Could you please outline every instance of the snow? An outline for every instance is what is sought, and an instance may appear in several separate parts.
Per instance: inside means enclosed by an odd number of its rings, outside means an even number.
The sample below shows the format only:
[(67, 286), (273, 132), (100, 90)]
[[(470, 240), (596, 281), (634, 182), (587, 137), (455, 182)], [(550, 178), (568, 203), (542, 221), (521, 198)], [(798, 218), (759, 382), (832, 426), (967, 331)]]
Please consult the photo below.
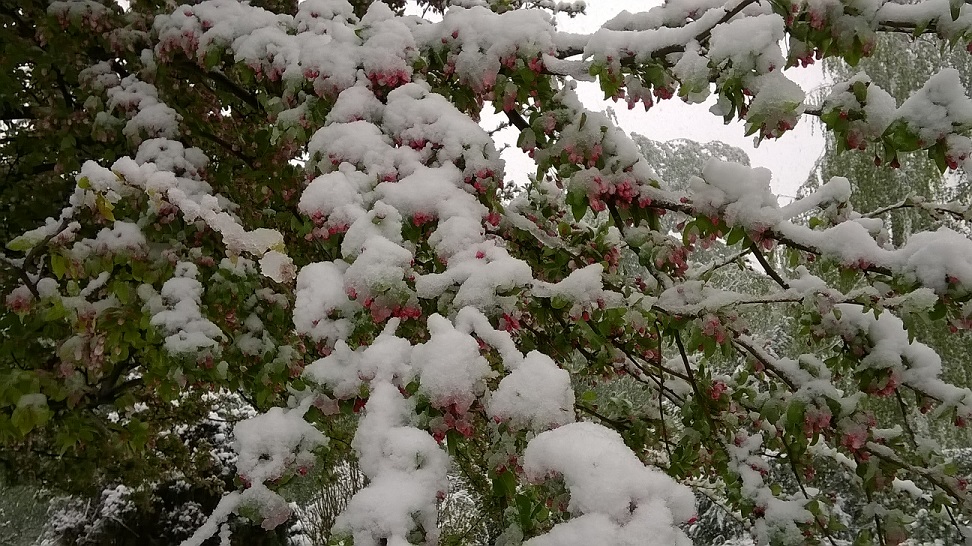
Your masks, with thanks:
[(501, 421), (510, 421), (514, 427), (539, 431), (557, 427), (574, 421), (574, 395), (569, 373), (558, 367), (551, 358), (537, 351), (530, 351), (522, 362), (516, 365), (512, 372), (501, 380), (497, 389), (491, 393), (487, 410), (488, 416)]
[(278, 479), (286, 472), (300, 466), (312, 466), (316, 458), (312, 451), (318, 447), (326, 445), (326, 437), (303, 418), (307, 405), (288, 410), (278, 407), (239, 423), (233, 428), (234, 446), (237, 453), (237, 471), (242, 478), (253, 483), (261, 483)]
[[(517, 9), (498, 14), (472, 0), (449, 9), (437, 23), (396, 17), (386, 5), (375, 2), (359, 21), (344, 0), (307, 0), (292, 17), (230, 0), (209, 0), (155, 18), (158, 44), (141, 56), (150, 65), (183, 53), (209, 71), (214, 55), (248, 77), (280, 85), (284, 101), (274, 97), (268, 122), (276, 129), (311, 128), (332, 104), (307, 144), (306, 181), (296, 208), (314, 224), (308, 242), (340, 237), (339, 256), (310, 255), (299, 271), (278, 230), (245, 227), (230, 202), (206, 183), (209, 162), (201, 150), (180, 144), (184, 122), (144, 74), (119, 78), (103, 63), (81, 74), (86, 88), (107, 98), (96, 125), (125, 134), (136, 153), (109, 166), (85, 162), (64, 220), (87, 208), (105, 220), (94, 238), (76, 241), (65, 254), (74, 258), (150, 252), (148, 224), (173, 217), (218, 232), (226, 252), (216, 280), (259, 273), (276, 284), (296, 282), (292, 320), (295, 332), (318, 344), (323, 356), (303, 369), (308, 390), (294, 393), (290, 403), (237, 425), (238, 471), (248, 486), (226, 497), (190, 544), (216, 534), (232, 511), (255, 506), (268, 529), (290, 517), (290, 507), (269, 485), (311, 463), (326, 437), (303, 417), (313, 402), (332, 410), (341, 401), (364, 410), (352, 443), (367, 481), (336, 520), (335, 531), (351, 534), (358, 545), (437, 542), (438, 502), (447, 492), (450, 463), (433, 420), (460, 422), (484, 410), (514, 460), (525, 441), (521, 477), (530, 481), (562, 480), (569, 492), (571, 518), (526, 544), (690, 544), (681, 527), (695, 515), (691, 490), (644, 464), (615, 431), (575, 419), (572, 375), (524, 333), (517, 331), (520, 319), (532, 328), (537, 318), (524, 313), (526, 298), (575, 318), (592, 309), (620, 309), (626, 320), (646, 328), (653, 313), (694, 317), (722, 326), (718, 311), (774, 298), (800, 302), (822, 316), (821, 330), (864, 347), (859, 370), (888, 370), (889, 379), (943, 401), (939, 413), (954, 408), (960, 417), (972, 416), (972, 392), (941, 381), (942, 362), (929, 347), (909, 339), (900, 319), (887, 311), (875, 315), (848, 300), (881, 293), (876, 289), (841, 295), (803, 268), (786, 288), (760, 297), (715, 288), (699, 279), (685, 280), (681, 242), (645, 225), (600, 228), (608, 213), (578, 223), (560, 215), (565, 196), (586, 198), (595, 212), (657, 207), (703, 215), (741, 229), (765, 248), (779, 241), (819, 252), (850, 268), (890, 273), (917, 292), (885, 300), (902, 309), (926, 309), (972, 281), (972, 240), (946, 226), (891, 247), (883, 223), (849, 208), (851, 181), (835, 177), (814, 193), (781, 208), (770, 187), (771, 172), (712, 159), (684, 194), (667, 191), (633, 141), (605, 115), (584, 108), (571, 81), (557, 86), (549, 104), (526, 101), (543, 114), (524, 134), (524, 146), (539, 164), (570, 162), (509, 202), (502, 193), (506, 168), (491, 138), (474, 119), (485, 100), (508, 110), (520, 99), (502, 67), (536, 79), (549, 69), (579, 75), (593, 67), (623, 78), (627, 101), (660, 97), (679, 84), (694, 103), (730, 80), (751, 97), (745, 122), (761, 138), (778, 137), (805, 112), (805, 92), (784, 73), (784, 18), (756, 3), (721, 24), (731, 6), (715, 0), (674, 0), (643, 14), (623, 13), (589, 36), (559, 32), (553, 16), (541, 10)], [(862, 74), (840, 85), (824, 100), (823, 112), (861, 110), (866, 117), (851, 128), (856, 138), (873, 139), (902, 126), (928, 143), (942, 142), (952, 163), (969, 160), (972, 143), (962, 132), (972, 127), (972, 105), (955, 70), (945, 69), (900, 106)], [(174, 356), (218, 356), (225, 343), (252, 357), (280, 348), (280, 358), (298, 358), (297, 349), (274, 338), (256, 309), (230, 337), (208, 318), (199, 266), (173, 251), (174, 274), (157, 289), (145, 283), (137, 292)], [(826, 364), (813, 354), (779, 359), (748, 335), (734, 337), (792, 387), (788, 400), (805, 402), (813, 424), (834, 420), (857, 441), (901, 432), (871, 428), (850, 417), (861, 399), (838, 390)], [(772, 494), (762, 433), (742, 432), (727, 449), (730, 471), (740, 479), (742, 496), (765, 511), (754, 529), (760, 540), (799, 533), (796, 524), (813, 520), (804, 497)], [(568, 233), (590, 230), (609, 249), (655, 250), (658, 278), (636, 292), (624, 266), (574, 261), (564, 273), (537, 277), (522, 252), (533, 243), (560, 252), (588, 253)], [(808, 2), (812, 13), (848, 19), (833, 27), (838, 43), (853, 28), (864, 41), (883, 19), (933, 21), (941, 34), (954, 33), (962, 21), (945, 21), (948, 6), (937, 0), (916, 7), (865, 2), (846, 16), (838, 1)], [(471, 88), (463, 111), (433, 88), (419, 61), (434, 51), (456, 83)], [(113, 297), (90, 303), (111, 277), (105, 271), (64, 305), (71, 309), (117, 306)], [(147, 196), (150, 213), (136, 220), (111, 220), (111, 206), (132, 195)], [(653, 84), (622, 70), (622, 62), (669, 61), (674, 67)], [(287, 304), (286, 288), (264, 282), (251, 301)], [(35, 303), (26, 285), (6, 296), (7, 305), (20, 313)], [(835, 224), (812, 230), (799, 220), (818, 207)], [(19, 242), (37, 245), (63, 224), (54, 220)], [(81, 348), (78, 336), (58, 347), (64, 355)], [(80, 6), (55, 3), (50, 12), (62, 15)], [(668, 388), (687, 396), (692, 387), (673, 380)], [(44, 281), (42, 297), (56, 297), (59, 287)], [(671, 274), (660, 271), (667, 258), (682, 269)], [(895, 488), (914, 494), (915, 483), (898, 480)], [(845, 415), (830, 415), (831, 400)], [(557, 11), (577, 8), (545, 2)], [(866, 86), (863, 104), (854, 89)], [(557, 59), (568, 51), (580, 59)]]
[(485, 381), (492, 373), (487, 361), (480, 355), (478, 344), (467, 334), (457, 331), (451, 322), (435, 313), (428, 318), (428, 329), (431, 337), (429, 341), (414, 348), (412, 355), (412, 367), (417, 371), (420, 381), (420, 393), (427, 395), (435, 407), (454, 406), (459, 414), (467, 411), (473, 401), (485, 391)]
[[(339, 340), (346, 340), (352, 329), (351, 319), (361, 306), (347, 297), (344, 287), (344, 272), (348, 265), (342, 261), (309, 264), (302, 268), (297, 276), (295, 304), (293, 314), (293, 321), (297, 332), (308, 336), (317, 341), (325, 341), (332, 346)], [(332, 318), (332, 313), (339, 313), (338, 317)]]
[[(310, 217), (318, 213), (325, 218), (330, 218), (336, 214), (338, 218), (331, 220), (337, 224), (350, 225), (365, 211), (361, 208), (364, 202), (361, 196), (362, 189), (368, 188), (369, 177), (352, 169), (345, 169), (328, 173), (317, 177), (305, 188), (298, 205), (299, 210)], [(351, 167), (346, 162), (342, 167)]]
[(758, 454), (763, 442), (762, 434), (749, 435), (745, 432), (737, 432), (735, 444), (728, 447), (729, 464), (733, 471), (738, 474), (742, 482), (741, 493), (764, 509), (764, 516), (756, 521), (753, 530), (759, 544), (767, 542), (770, 534), (786, 536), (791, 540), (802, 535), (794, 522), (808, 522), (813, 520), (813, 516), (803, 505), (809, 500), (798, 495), (791, 499), (782, 499), (773, 494), (764, 478), (769, 470), (768, 462)]
[(275, 250), (271, 250), (263, 254), (259, 262), (261, 267), (261, 273), (265, 276), (279, 283), (289, 282), (294, 279), (296, 275), (295, 266), (293, 260), (285, 254)]
[(225, 337), (219, 327), (204, 317), (200, 308), (203, 286), (197, 279), (198, 270), (194, 263), (180, 262), (177, 266), (175, 275), (163, 284), (161, 293), (166, 305), (165, 309), (153, 314), (151, 324), (160, 328), (166, 334), (165, 343), (166, 349), (174, 354), (187, 353), (197, 353), (204, 348), (218, 353), (220, 342)]
[(760, 226), (764, 229), (776, 223), (779, 208), (776, 196), (770, 189), (771, 172), (764, 168), (751, 168), (735, 163), (730, 163), (712, 158), (703, 169), (702, 178), (696, 177), (690, 180), (693, 204), (698, 211), (704, 214), (723, 216), (729, 226), (752, 226), (758, 230)]
[(562, 476), (570, 494), (568, 510), (577, 517), (567, 523), (556, 525), (548, 535), (532, 539), (525, 544), (561, 544), (560, 540), (568, 540), (567, 544), (583, 544), (570, 536), (589, 537), (594, 535), (622, 537), (620, 544), (645, 543), (655, 545), (687, 545), (692, 543), (674, 524), (683, 523), (694, 515), (695, 501), (691, 491), (660, 472), (644, 466), (625, 444), (618, 433), (594, 423), (576, 422), (541, 433), (530, 441), (524, 453), (523, 469), (527, 477), (534, 481), (541, 481), (552, 476)]
[[(824, 100), (821, 110), (827, 112), (835, 109), (839, 111), (848, 113), (856, 110), (862, 110), (865, 115), (865, 120), (856, 120), (851, 123), (851, 130), (859, 132), (862, 137), (869, 138), (880, 137), (891, 124), (898, 115), (896, 103), (893, 97), (873, 83), (865, 73), (860, 72), (848, 81), (835, 84), (828, 96)], [(862, 84), (866, 86), (865, 101), (863, 106), (858, 100), (853, 90), (856, 83), (858, 87)]]
[(407, 424), (414, 410), (411, 401), (404, 399), (396, 387), (381, 380), (374, 387), (352, 444), (358, 453), (361, 469), (369, 479), (368, 485), (352, 497), (345, 511), (340, 514), (335, 521), (334, 532), (351, 534), (355, 543), (365, 546), (376, 546), (380, 544), (409, 544), (406, 537), (417, 525), (421, 527), (428, 542), (435, 543), (438, 535), (436, 499), (447, 490), (449, 459), (429, 434)]
[(926, 142), (938, 141), (954, 131), (956, 127), (965, 128), (972, 126), (972, 100), (966, 96), (959, 72), (952, 68), (946, 68), (930, 78), (921, 89), (904, 102), (898, 110), (898, 116), (917, 132), (920, 138)]
[[(729, 74), (746, 74), (752, 71), (761, 74), (784, 68), (785, 62), (779, 46), (784, 37), (784, 21), (777, 13), (736, 19), (712, 28), (708, 56), (716, 65), (727, 61), (732, 65)], [(717, 10), (711, 10), (706, 13), (719, 15)]]
[(936, 411), (943, 412), (954, 407), (960, 416), (972, 416), (972, 390), (950, 384), (941, 379), (942, 361), (932, 348), (920, 342), (910, 340), (901, 319), (889, 313), (882, 313), (876, 316), (850, 304), (840, 304), (835, 307), (841, 316), (833, 319), (841, 334), (851, 339), (859, 335), (864, 336), (868, 345), (867, 354), (860, 361), (861, 368), (887, 369), (904, 385), (918, 392), (926, 394), (942, 402)]

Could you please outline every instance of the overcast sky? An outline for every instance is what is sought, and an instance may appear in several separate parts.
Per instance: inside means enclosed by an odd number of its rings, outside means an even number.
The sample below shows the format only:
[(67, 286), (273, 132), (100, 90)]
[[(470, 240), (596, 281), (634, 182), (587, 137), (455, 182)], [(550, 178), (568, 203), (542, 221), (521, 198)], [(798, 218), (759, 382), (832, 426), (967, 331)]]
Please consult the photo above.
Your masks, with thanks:
[[(745, 137), (744, 124), (737, 122), (724, 126), (722, 118), (711, 114), (708, 110), (714, 99), (703, 105), (686, 105), (676, 98), (656, 105), (647, 113), (640, 105), (634, 110), (629, 111), (623, 102), (615, 103), (603, 100), (603, 93), (595, 83), (580, 83), (579, 92), (586, 106), (594, 111), (612, 106), (624, 131), (639, 133), (658, 141), (686, 138), (702, 142), (717, 140), (737, 146), (748, 153), (753, 165), (769, 168), (773, 174), (773, 189), (782, 196), (781, 203), (788, 201), (785, 197), (794, 195), (796, 190), (803, 182), (823, 149), (823, 138), (820, 128), (814, 126), (814, 120), (805, 116), (794, 129), (780, 139), (761, 143), (758, 149), (753, 147), (753, 137)], [(655, 0), (589, 0), (586, 15), (573, 18), (561, 17), (560, 28), (568, 32), (590, 33), (624, 9), (632, 12), (645, 11), (662, 2)], [(805, 69), (790, 69), (785, 73), (809, 93), (824, 81), (818, 64)], [(512, 177), (519, 178), (515, 173), (535, 171), (532, 161), (514, 147), (503, 153), (508, 162), (507, 171)], [(516, 141), (512, 131), (506, 131), (506, 138), (499, 137), (500, 142)], [(486, 118), (486, 125), (499, 123), (499, 118)]]

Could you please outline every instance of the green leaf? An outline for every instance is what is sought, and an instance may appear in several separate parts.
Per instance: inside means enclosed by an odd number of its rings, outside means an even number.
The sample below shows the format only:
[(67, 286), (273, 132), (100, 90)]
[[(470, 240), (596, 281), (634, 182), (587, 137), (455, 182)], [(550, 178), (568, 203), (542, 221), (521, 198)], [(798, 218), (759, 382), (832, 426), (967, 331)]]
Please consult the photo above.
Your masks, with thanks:
[(738, 226), (731, 229), (727, 235), (726, 240), (727, 246), (733, 246), (743, 240), (745, 236), (745, 230)]
[(862, 104), (866, 104), (867, 92), (867, 84), (862, 81), (856, 81), (852, 86), (852, 91), (857, 101)]
[(221, 47), (217, 46), (212, 46), (206, 53), (204, 61), (206, 70), (210, 70), (219, 65), (222, 57), (223, 52)]
[(939, 143), (929, 149), (928, 153), (930, 158), (933, 159), (940, 172), (944, 173), (948, 169), (945, 146)]
[(66, 134), (62, 139), (60, 143), (60, 147), (61, 151), (73, 149), (76, 144), (76, 140), (74, 136), (70, 134)]
[(924, 21), (920, 21), (916, 23), (913, 33), (913, 36), (917, 38), (919, 36), (925, 32), (929, 25), (930, 21), (926, 20)]
[(858, 533), (856, 538), (853, 543), (853, 546), (871, 546), (873, 543), (870, 531), (866, 529), (861, 529)]
[(787, 410), (786, 417), (786, 428), (792, 430), (798, 429), (803, 426), (804, 418), (805, 406), (803, 402), (797, 401), (792, 402)]
[(121, 303), (125, 304), (129, 304), (133, 299), (132, 295), (131, 285), (126, 282), (118, 282), (113, 286), (113, 291), (118, 298)]
[(26, 252), (33, 248), (36, 245), (37, 241), (24, 235), (20, 235), (7, 243), (6, 248), (13, 251), (22, 252)]
[(67, 267), (67, 259), (60, 254), (55, 253), (50, 255), (51, 266), (51, 270), (58, 279), (63, 278), (65, 272)]
[(98, 210), (104, 218), (110, 221), (114, 221), (115, 219), (113, 213), (114, 205), (106, 200), (103, 195), (98, 195), (96, 199), (96, 205)]
[(511, 472), (505, 471), (497, 474), (492, 480), (494, 496), (509, 498), (515, 494), (517, 482), (515, 475)]
[(533, 513), (533, 502), (531, 498), (521, 494), (516, 496), (515, 501), (517, 507), (521, 528), (528, 530), (533, 527), (532, 517)]

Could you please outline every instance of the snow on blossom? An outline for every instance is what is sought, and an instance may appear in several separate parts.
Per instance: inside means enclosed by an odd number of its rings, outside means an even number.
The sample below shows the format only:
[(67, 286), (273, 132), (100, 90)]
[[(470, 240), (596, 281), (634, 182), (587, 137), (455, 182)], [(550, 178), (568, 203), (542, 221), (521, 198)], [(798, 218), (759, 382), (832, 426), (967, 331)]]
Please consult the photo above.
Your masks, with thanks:
[(516, 427), (523, 427), (538, 431), (563, 425), (574, 421), (574, 394), (569, 373), (557, 366), (551, 358), (537, 351), (530, 351), (522, 362), (516, 365), (512, 372), (501, 380), (497, 389), (491, 393), (486, 413), (492, 418), (511, 422)]
[(166, 308), (154, 314), (151, 320), (152, 325), (160, 328), (166, 335), (165, 346), (168, 351), (175, 354), (186, 353), (197, 353), (203, 349), (218, 350), (219, 341), (225, 337), (219, 327), (204, 317), (200, 308), (203, 286), (197, 279), (198, 270), (195, 264), (180, 261), (176, 266), (175, 274), (162, 285), (161, 295), (166, 304)]
[(555, 53), (554, 40), (555, 29), (549, 15), (540, 10), (510, 10), (500, 15), (483, 6), (475, 6), (467, 9), (457, 8), (448, 10), (439, 24), (418, 26), (412, 31), (419, 45), (426, 48), (439, 47), (443, 44), (450, 45), (452, 65), (460, 81), (480, 90), (492, 87), (503, 60), (528, 52), (538, 56), (542, 53)]
[(571, 272), (567, 277), (556, 283), (549, 283), (541, 281), (534, 281), (532, 289), (535, 296), (547, 298), (562, 298), (572, 303), (587, 304), (610, 301), (614, 305), (621, 305), (621, 297), (616, 293), (604, 290), (602, 277), (604, 268), (600, 263), (589, 265)]
[(808, 522), (813, 520), (813, 515), (803, 506), (810, 500), (798, 494), (790, 499), (781, 499), (774, 495), (766, 481), (769, 470), (769, 464), (760, 454), (763, 438), (761, 432), (750, 435), (744, 432), (739, 432), (733, 445), (727, 447), (730, 469), (740, 477), (742, 483), (741, 494), (753, 502), (761, 514), (753, 527), (754, 535), (761, 541), (765, 542), (769, 540), (770, 535), (786, 536), (790, 541), (803, 535), (794, 522)]
[[(162, 195), (179, 209), (188, 222), (201, 218), (210, 227), (221, 234), (229, 254), (248, 253), (261, 257), (272, 249), (283, 249), (283, 236), (275, 230), (264, 228), (246, 230), (235, 217), (226, 211), (229, 204), (223, 197), (212, 194), (212, 187), (198, 178), (207, 161), (201, 151), (175, 142), (171, 144), (163, 138), (151, 138), (143, 142), (140, 136), (135, 141), (140, 141), (138, 158), (123, 157), (113, 164), (110, 171), (92, 162), (86, 162), (81, 173), (96, 189), (99, 183), (117, 185), (120, 179), (127, 185), (144, 191), (156, 199)], [(121, 81), (118, 86), (108, 88), (109, 107), (130, 113), (132, 123), (146, 108), (169, 107), (158, 103), (158, 91), (150, 84), (130, 76)], [(178, 120), (174, 118), (161, 132), (148, 131), (147, 136), (173, 138), (178, 135)], [(92, 205), (85, 201), (93, 198), (90, 192), (81, 187), (79, 178), (79, 187), (71, 201), (73, 206)], [(165, 167), (180, 167), (181, 177)], [(161, 114), (152, 109), (153, 120)], [(279, 274), (281, 270), (270, 268), (270, 273)], [(280, 265), (284, 259), (270, 258)], [(143, 135), (145, 127), (139, 126), (139, 135)], [(160, 161), (160, 167), (152, 161)]]
[(261, 268), (261, 273), (275, 282), (282, 283), (292, 281), (296, 275), (295, 266), (292, 259), (287, 255), (275, 250), (272, 250), (265, 253), (259, 261)]
[(792, 219), (804, 214), (816, 208), (824, 208), (833, 203), (844, 203), (850, 200), (851, 192), (851, 185), (848, 179), (841, 177), (833, 177), (812, 193), (794, 201), (780, 209), (779, 215), (780, 219)]
[(911, 340), (900, 318), (886, 311), (877, 316), (851, 304), (839, 304), (834, 307), (840, 312), (840, 319), (834, 318), (838, 330), (846, 339), (862, 335), (866, 337), (869, 347), (866, 355), (861, 360), (861, 367), (877, 369), (889, 369), (900, 378), (900, 383), (922, 393), (926, 393), (942, 402), (937, 411), (942, 412), (955, 407), (961, 415), (972, 415), (972, 390), (947, 383), (941, 378), (942, 364), (940, 356), (930, 347), (920, 342)]
[(378, 200), (372, 205), (371, 209), (357, 218), (348, 228), (344, 236), (341, 246), (342, 254), (347, 258), (353, 258), (357, 261), (357, 256), (362, 253), (371, 240), (377, 238), (382, 239), (393, 245), (401, 244), (403, 240), (401, 232), (402, 216), (397, 209)]
[(345, 288), (353, 290), (359, 297), (366, 298), (389, 292), (393, 295), (403, 295), (411, 292), (405, 282), (406, 270), (411, 266), (412, 254), (394, 242), (380, 236), (373, 236), (364, 242), (361, 252), (345, 272)]
[(318, 215), (323, 219), (329, 219), (333, 222), (349, 225), (364, 213), (361, 192), (370, 188), (371, 177), (350, 168), (350, 164), (343, 164), (340, 169), (317, 177), (305, 188), (298, 205), (298, 209), (305, 214), (314, 218)]
[(764, 168), (752, 168), (735, 163), (726, 162), (716, 159), (711, 159), (706, 163), (701, 177), (693, 177), (690, 181), (693, 205), (700, 213), (723, 216), (728, 225), (760, 226), (764, 229), (775, 224), (779, 207), (776, 196), (770, 189), (771, 172)]
[(384, 104), (378, 100), (370, 90), (361, 83), (344, 91), (340, 94), (325, 118), (327, 123), (350, 123), (354, 121), (363, 120), (372, 123), (377, 123), (381, 121), (384, 108)]
[(125, 112), (133, 112), (125, 126), (123, 132), (130, 140), (137, 143), (146, 138), (175, 138), (179, 133), (178, 125), (180, 118), (179, 114), (169, 106), (159, 102), (157, 90), (152, 85), (142, 81), (133, 75), (121, 80), (117, 86), (107, 88), (109, 110), (119, 110)]
[[(497, 308), (502, 308), (504, 299), (516, 299), (500, 297), (499, 292), (526, 286), (533, 280), (531, 267), (523, 260), (510, 256), (507, 250), (498, 246), (490, 240), (470, 247), (452, 256), (448, 263), (446, 271), (442, 273), (429, 273), (416, 278), (416, 293), (423, 298), (432, 298), (437, 297), (458, 283), (459, 287), (453, 300), (453, 305), (460, 308), (470, 306), (487, 311)], [(475, 257), (482, 252), (482, 258)]]
[(418, 51), (415, 38), (403, 22), (397, 18), (388, 6), (382, 3), (376, 3), (371, 5), (362, 20), (362, 37), (365, 41), (360, 48), (361, 64), (364, 70), (376, 83), (391, 86), (410, 80), (412, 73), (412, 61)]
[(448, 488), (449, 458), (429, 434), (409, 425), (414, 411), (413, 402), (404, 398), (396, 387), (384, 381), (378, 381), (374, 384), (364, 415), (359, 424), (352, 445), (358, 453), (361, 469), (369, 479), (368, 485), (353, 495), (345, 509), (335, 520), (334, 531), (350, 533), (356, 545), (375, 546), (382, 544), (410, 544), (405, 538), (420, 524), (428, 543), (435, 543), (438, 535), (437, 518), (437, 500)]
[(525, 541), (523, 546), (588, 546), (592, 544), (609, 544), (619, 546), (689, 546), (693, 542), (680, 531), (676, 530), (672, 515), (662, 499), (650, 499), (634, 508), (630, 520), (626, 523), (620, 525), (605, 514), (596, 512), (582, 515), (556, 525), (547, 533)]
[(745, 74), (753, 70), (760, 74), (782, 69), (785, 65), (785, 60), (779, 45), (784, 38), (784, 21), (779, 14), (769, 14), (735, 19), (712, 29), (709, 45), (709, 57), (715, 65), (727, 61), (732, 63), (731, 73)]
[[(579, 527), (560, 531), (556, 525), (548, 538), (541, 536), (528, 544), (559, 544), (552, 537), (566, 537), (568, 530), (590, 534), (589, 525), (602, 532), (607, 528), (615, 531), (607, 535), (626, 536), (629, 524), (635, 529), (651, 529), (651, 545), (688, 545), (692, 542), (674, 525), (688, 520), (695, 514), (695, 501), (690, 489), (677, 483), (662, 472), (644, 466), (616, 432), (598, 424), (578, 421), (541, 433), (529, 442), (523, 457), (523, 470), (529, 479), (539, 481), (551, 476), (561, 476), (570, 494), (568, 509), (578, 521), (589, 515)], [(570, 540), (568, 544), (581, 544)], [(641, 536), (642, 542), (649, 537)]]
[(769, 232), (775, 232), (797, 244), (820, 250), (823, 254), (833, 257), (846, 266), (864, 268), (877, 266), (941, 293), (947, 291), (951, 282), (972, 283), (972, 238), (943, 226), (936, 231), (917, 233), (899, 248), (889, 248), (874, 238), (885, 229), (880, 219), (864, 218), (852, 211), (848, 220), (822, 230), (816, 230), (788, 220), (816, 206), (845, 201), (849, 196), (849, 182), (842, 178), (836, 177), (809, 196), (781, 208), (769, 188), (770, 173), (762, 168), (753, 168), (711, 160), (703, 170), (703, 178), (692, 178), (693, 204), (698, 212), (723, 218), (730, 226), (741, 225), (757, 237)]
[(752, 84), (754, 96), (746, 116), (747, 121), (751, 124), (755, 122), (764, 126), (763, 136), (778, 136), (795, 125), (805, 109), (804, 102), (806, 95), (802, 88), (796, 83), (784, 76), (782, 70), (775, 70), (756, 77)]
[[(376, 196), (384, 202), (393, 206), (405, 217), (414, 217), (418, 214), (425, 214), (444, 219), (455, 217), (480, 218), (486, 214), (486, 207), (479, 203), (472, 195), (457, 187), (462, 181), (461, 172), (450, 163), (445, 166), (433, 168), (418, 166), (414, 172), (396, 182), (384, 182), (375, 187)], [(482, 240), (482, 228), (476, 221), (476, 235)]]
[(180, 142), (164, 138), (146, 139), (139, 146), (133, 161), (139, 164), (152, 163), (159, 171), (169, 171), (190, 177), (201, 177), (202, 171), (209, 165), (209, 159), (199, 148), (191, 147), (187, 148)]
[(945, 68), (929, 79), (922, 88), (912, 95), (902, 104), (897, 113), (912, 129), (916, 131), (921, 139), (928, 143), (937, 141), (956, 130), (956, 127), (965, 128), (972, 126), (972, 100), (967, 96), (958, 71), (953, 68)]
[(304, 377), (329, 388), (334, 397), (340, 399), (353, 398), (360, 395), (362, 384), (376, 382), (385, 382), (403, 387), (414, 377), (414, 372), (410, 364), (413, 348), (408, 341), (394, 335), (400, 320), (394, 317), (386, 325), (381, 334), (367, 347), (353, 350), (342, 340), (337, 341), (331, 354), (312, 363), (305, 368)]
[(619, 15), (614, 21), (597, 30), (586, 42), (583, 56), (592, 58), (595, 62), (605, 62), (609, 59), (619, 60), (631, 55), (637, 60), (643, 61), (656, 51), (671, 46), (684, 44), (692, 40), (704, 29), (712, 26), (725, 15), (724, 9), (711, 9), (702, 14), (698, 19), (676, 28), (651, 25), (651, 28), (630, 29), (623, 23), (623, 14)]
[(462, 160), (464, 178), (479, 175), (501, 176), (504, 165), (491, 138), (480, 125), (461, 112), (444, 96), (431, 92), (426, 82), (408, 83), (390, 92), (382, 121), (384, 129), (395, 136), (403, 143), (415, 148), (424, 148), (425, 143), (433, 143), (436, 148), (434, 165), (454, 167), (458, 160)]
[(312, 466), (316, 458), (312, 450), (327, 444), (327, 438), (303, 417), (309, 406), (309, 402), (305, 401), (302, 405), (289, 409), (275, 407), (266, 412), (240, 422), (234, 428), (234, 448), (238, 454), (237, 467), (239, 475), (252, 484), (257, 484), (278, 479), (290, 470), (294, 470), (300, 466)]
[(825, 112), (836, 110), (847, 113), (860, 108), (860, 103), (854, 92), (855, 84), (859, 87), (861, 83), (866, 86), (865, 101), (863, 108), (865, 119), (852, 122), (851, 126), (860, 132), (861, 136), (868, 138), (875, 138), (881, 136), (894, 120), (898, 114), (896, 101), (891, 95), (873, 83), (866, 73), (860, 72), (847, 81), (837, 83), (831, 90), (822, 103), (821, 110)]
[(493, 328), (486, 316), (477, 307), (467, 306), (459, 310), (454, 321), (456, 330), (469, 334), (474, 333), (487, 344), (497, 350), (502, 357), (504, 365), (509, 370), (515, 369), (524, 358), (518, 349), (509, 332)]
[(458, 331), (449, 320), (435, 313), (428, 318), (429, 341), (414, 348), (411, 362), (419, 377), (420, 383), (419, 392), (428, 396), (434, 405), (439, 407), (454, 406), (459, 413), (465, 412), (476, 398), (485, 392), (485, 381), (493, 373), (487, 361), (480, 353), (478, 344), (470, 335)]
[[(301, 269), (297, 277), (296, 294), (293, 316), (293, 321), (297, 332), (308, 336), (317, 341), (325, 341), (333, 345), (336, 341), (346, 339), (353, 327), (351, 318), (361, 306), (348, 297), (344, 287), (344, 273), (349, 265), (341, 261), (308, 264)], [(332, 318), (332, 313), (338, 313), (339, 316)]]
[(942, 227), (935, 231), (926, 231), (913, 234), (904, 246), (894, 253), (891, 260), (897, 268), (917, 278), (921, 284), (940, 293), (945, 292), (950, 284), (972, 285), (972, 240), (966, 235), (948, 228)]
[(393, 170), (394, 149), (391, 145), (390, 139), (382, 133), (381, 129), (369, 121), (360, 120), (347, 123), (332, 123), (316, 131), (308, 144), (308, 151), (311, 157), (307, 167), (317, 167), (323, 174), (336, 169), (341, 163), (346, 162), (375, 171), (387, 172)]
[(943, 294), (949, 287), (949, 278), (964, 284), (972, 282), (972, 241), (966, 236), (944, 226), (933, 232), (917, 233), (898, 249), (889, 249), (881, 246), (863, 223), (851, 221), (841, 223), (827, 229), (816, 231), (800, 225), (783, 222), (775, 227), (780, 233), (796, 243), (811, 246), (849, 266), (864, 267), (878, 266), (886, 268), (908, 280), (918, 283)]
[(101, 229), (94, 239), (83, 239), (75, 243), (71, 250), (71, 255), (77, 259), (83, 259), (93, 253), (102, 255), (117, 254), (135, 254), (144, 253), (147, 247), (147, 242), (141, 228), (136, 224), (131, 222), (115, 221), (112, 226)]
[(709, 80), (709, 59), (701, 55), (699, 43), (693, 40), (686, 46), (686, 50), (671, 70), (681, 83), (682, 89), (695, 89), (687, 95), (688, 102), (699, 103), (708, 98), (711, 86)]
[(358, 362), (360, 358), (360, 354), (350, 348), (344, 340), (338, 340), (330, 354), (306, 366), (302, 375), (309, 380), (321, 385), (328, 387), (335, 398), (342, 399), (355, 398), (360, 392), (360, 387), (363, 382), (359, 374)]
[(740, 295), (734, 292), (723, 290), (709, 286), (705, 283), (692, 280), (667, 288), (658, 296), (657, 305), (664, 309), (669, 314), (690, 316), (697, 315), (706, 311), (715, 311), (725, 307), (733, 306), (738, 302)]

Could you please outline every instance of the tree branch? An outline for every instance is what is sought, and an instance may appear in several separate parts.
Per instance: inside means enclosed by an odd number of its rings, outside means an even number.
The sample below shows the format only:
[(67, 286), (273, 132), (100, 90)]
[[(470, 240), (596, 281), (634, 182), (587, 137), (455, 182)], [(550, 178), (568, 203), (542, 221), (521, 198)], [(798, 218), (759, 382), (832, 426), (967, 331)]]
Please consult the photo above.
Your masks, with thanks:
[(785, 289), (789, 289), (788, 283), (774, 270), (760, 250), (755, 242), (750, 244), (750, 249), (766, 273), (780, 286)]

